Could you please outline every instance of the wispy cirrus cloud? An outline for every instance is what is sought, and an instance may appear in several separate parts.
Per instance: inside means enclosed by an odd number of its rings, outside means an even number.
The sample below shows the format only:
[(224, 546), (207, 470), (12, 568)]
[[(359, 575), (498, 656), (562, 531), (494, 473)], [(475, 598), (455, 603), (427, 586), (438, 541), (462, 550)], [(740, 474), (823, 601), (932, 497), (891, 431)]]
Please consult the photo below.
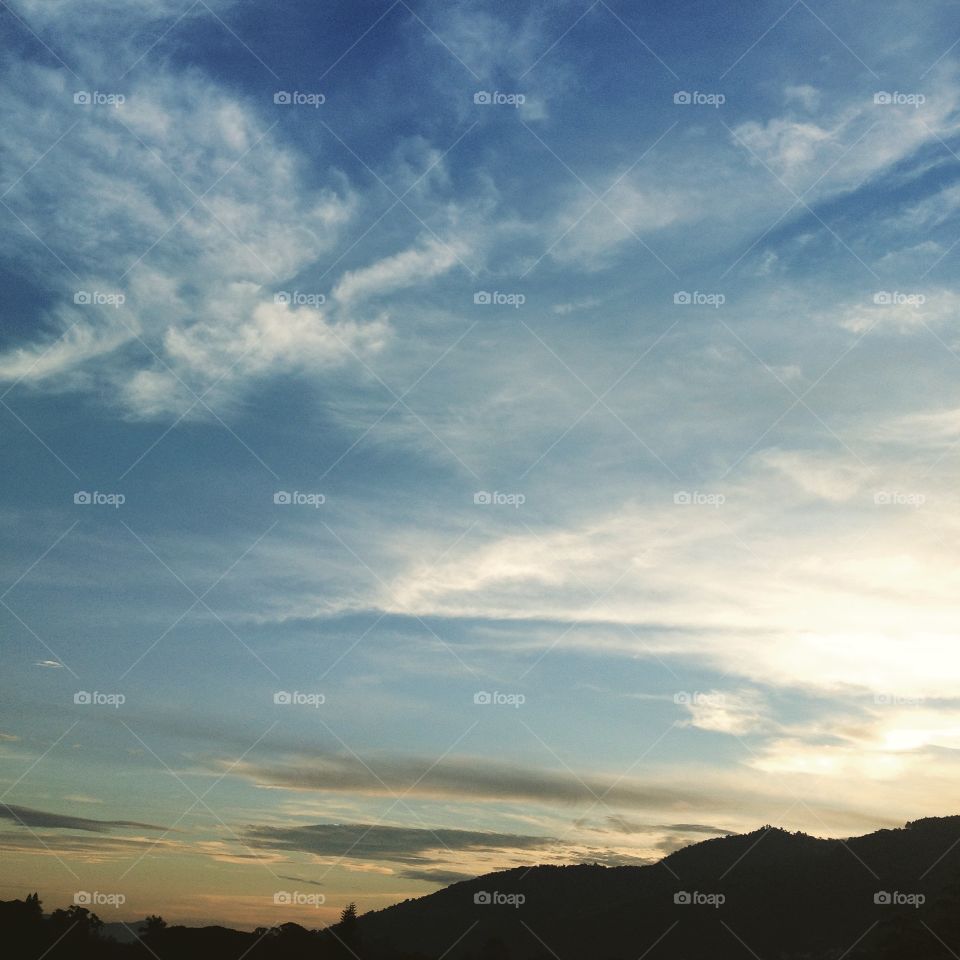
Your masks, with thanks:
[(158, 831), (164, 831), (168, 828), (152, 824), (123, 820), (103, 820), (56, 813), (17, 805), (0, 804), (0, 818), (12, 821), (26, 827), (41, 827), (57, 829), (76, 830), (97, 833), (107, 833), (116, 829), (132, 829)]
[[(792, 828), (842, 832), (944, 811), (956, 773), (956, 443), (960, 437), (952, 276), (958, 222), (956, 65), (932, 9), (785, 11), (773, 2), (723, 11), (722, 31), (699, 9), (696, 58), (669, 9), (426, 2), (365, 11), (340, 1), (270, 10), (252, 5), (11, 0), (6, 18), (15, 38), (3, 74), (3, 334), (0, 357), (12, 468), (4, 473), (4, 620), (8, 783), (53, 746), (24, 779), (0, 843), (23, 872), (38, 853), (92, 865), (143, 856), (181, 857), (178, 914), (275, 921), (259, 892), (263, 865), (368, 907), (476, 872), (533, 860), (639, 863), (695, 839), (787, 818)], [(173, 823), (188, 802), (168, 798), (171, 768), (185, 785), (214, 783), (219, 825), (192, 815), (174, 840), (145, 823), (48, 814), (66, 784), (78, 804), (116, 783), (109, 810)], [(71, 692), (40, 637), (100, 691), (126, 668), (127, 703), (118, 717), (88, 709), (72, 734)], [(53, 452), (98, 490), (122, 475), (127, 504), (119, 514), (73, 505), (74, 478), (35, 465)], [(321, 714), (275, 706), (270, 693), (310, 682), (329, 695)], [(274, 104), (272, 94), (323, 72), (323, 109)], [(498, 713), (471, 702), (476, 689), (525, 691), (525, 710)], [(322, 510), (274, 503), (278, 486), (325, 493)], [(878, 89), (911, 81), (925, 102), (873, 102)], [(722, 106), (674, 103), (714, 75)], [(74, 104), (74, 93), (113, 85), (124, 104)], [(523, 306), (473, 303), (477, 290), (524, 294)], [(473, 102), (479, 90), (524, 95), (524, 105)], [(244, 439), (224, 452), (210, 430), (214, 418)], [(493, 490), (524, 495), (518, 507), (474, 500)], [(213, 875), (232, 896), (209, 896), (197, 885)], [(162, 453), (123, 473), (156, 440)], [(182, 586), (211, 592), (194, 608)]]
[(693, 786), (686, 783), (624, 777), (606, 777), (585, 771), (580, 775), (544, 767), (531, 770), (518, 765), (478, 757), (450, 756), (435, 764), (424, 774), (430, 762), (416, 756), (398, 757), (368, 756), (363, 763), (353, 757), (328, 753), (292, 757), (285, 763), (255, 762), (244, 761), (233, 766), (233, 773), (260, 786), (321, 793), (341, 793), (372, 796), (390, 796), (405, 790), (420, 798), (446, 798), (473, 801), (526, 801), (556, 806), (595, 804), (601, 796), (606, 805), (640, 809), (670, 809), (676, 807), (706, 809)]
[(318, 824), (294, 827), (249, 826), (245, 832), (245, 839), (252, 847), (311, 853), (323, 858), (346, 857), (358, 860), (392, 861), (413, 864), (424, 862), (442, 851), (475, 852), (497, 850), (541, 850), (553, 848), (557, 842), (555, 838), (441, 828), (429, 829), (358, 823), (354, 824)]
[[(38, 279), (55, 273), (56, 305), (40, 316), (44, 334), (32, 343), (11, 347), (0, 357), (0, 377), (43, 387), (56, 378), (56, 389), (106, 383), (122, 410), (147, 417), (185, 411), (200, 393), (215, 404), (255, 378), (306, 369), (339, 367), (382, 346), (387, 328), (381, 317), (330, 316), (331, 311), (276, 298), (301, 270), (335, 245), (357, 202), (344, 178), (332, 172), (328, 186), (308, 189), (303, 180), (303, 158), (278, 140), (273, 125), (248, 103), (204, 79), (167, 73), (132, 81), (121, 106), (77, 105), (61, 72), (22, 63), (2, 108), (10, 134), (3, 148), (10, 169), (28, 168), (41, 138), (54, 145), (42, 160), (42, 176), (28, 173), (9, 184), (6, 202), (18, 218), (17, 231), (45, 238), (28, 253), (16, 239), (6, 250)], [(38, 121), (24, 107), (40, 89), (51, 106)], [(68, 227), (63, 233), (47, 231), (44, 219), (54, 202)]]

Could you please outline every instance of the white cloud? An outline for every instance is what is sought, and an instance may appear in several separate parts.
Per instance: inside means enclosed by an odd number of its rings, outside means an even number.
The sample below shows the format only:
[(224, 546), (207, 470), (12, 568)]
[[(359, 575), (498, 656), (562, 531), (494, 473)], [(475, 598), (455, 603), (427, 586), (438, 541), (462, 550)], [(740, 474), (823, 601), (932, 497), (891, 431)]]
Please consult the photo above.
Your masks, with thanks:
[(926, 448), (950, 448), (960, 440), (960, 408), (926, 410), (902, 415), (883, 424), (875, 430), (880, 439), (890, 442)]
[(649, 241), (650, 235), (666, 227), (699, 218), (704, 213), (695, 190), (677, 190), (626, 179), (614, 186), (609, 192), (581, 190), (573, 201), (562, 210), (555, 223), (545, 230), (552, 256), (564, 263), (575, 263), (585, 269), (596, 269), (608, 264), (611, 256), (624, 244), (638, 237)]
[(600, 305), (603, 301), (598, 297), (590, 297), (579, 300), (555, 304), (551, 307), (551, 311), (555, 314), (561, 316), (565, 316), (570, 314), (588, 310)]
[(690, 715), (689, 725), (700, 729), (739, 736), (763, 730), (769, 723), (767, 707), (762, 696), (755, 690), (742, 689), (735, 691), (698, 691), (687, 696), (684, 705)]
[(823, 128), (814, 123), (786, 118), (774, 118), (764, 123), (749, 120), (734, 129), (735, 138), (752, 154), (760, 158), (777, 172), (787, 177), (808, 168), (813, 160), (819, 156), (822, 145), (832, 142), (836, 142), (838, 131)]
[[(960, 99), (960, 91), (949, 68), (945, 67), (929, 76), (925, 91), (926, 101), (921, 107), (874, 103), (871, 92), (857, 97), (832, 98), (827, 109), (819, 111), (817, 119), (798, 119), (792, 114), (742, 122), (732, 130), (731, 139), (751, 156), (757, 158), (790, 187), (801, 192), (812, 187), (806, 201), (859, 185), (915, 151), (921, 144), (950, 136), (958, 128), (954, 110)], [(788, 87), (788, 99), (800, 102), (806, 110), (813, 111), (811, 88), (800, 86)]]
[(902, 334), (916, 333), (925, 329), (934, 330), (946, 323), (954, 324), (960, 316), (960, 294), (944, 287), (931, 290), (881, 290), (873, 295), (882, 302), (857, 303), (848, 305), (840, 311), (838, 321), (841, 327), (855, 333), (862, 333), (871, 329), (881, 330), (890, 329)]
[(346, 272), (334, 288), (334, 296), (338, 301), (347, 302), (380, 295), (427, 281), (445, 273), (460, 264), (470, 252), (467, 244), (456, 238), (449, 240), (432, 237), (424, 240), (417, 245), (357, 270)]
[(753, 768), (765, 773), (777, 775), (801, 775), (808, 777), (879, 780), (894, 780), (903, 776), (908, 765), (902, 757), (887, 753), (865, 752), (862, 747), (843, 744), (814, 743), (791, 739), (774, 741), (761, 755), (749, 762)]
[[(958, 641), (953, 607), (959, 580), (956, 551), (942, 533), (960, 525), (952, 511), (876, 504), (868, 489), (855, 501), (856, 477), (821, 462), (812, 471), (804, 459), (796, 459), (804, 471), (797, 485), (772, 484), (758, 469), (750, 483), (726, 488), (727, 501), (721, 508), (674, 506), (665, 490), (662, 502), (625, 503), (554, 532), (500, 534), (491, 530), (483, 545), (455, 550), (438, 565), (414, 562), (394, 576), (388, 591), (375, 590), (377, 606), (402, 614), (526, 621), (524, 649), (542, 647), (687, 659), (759, 684), (836, 692), (846, 690), (898, 691), (909, 696), (949, 696), (960, 681), (960, 666), (951, 652)], [(531, 628), (540, 621), (577, 625), (576, 629), (540, 632)], [(822, 502), (820, 519), (811, 516), (810, 491)], [(445, 545), (440, 540), (422, 553), (437, 556)], [(789, 469), (789, 458), (779, 454), (781, 469)], [(927, 484), (930, 501), (941, 502)], [(886, 489), (899, 489), (887, 476)]]
[[(388, 328), (383, 319), (362, 324), (347, 319), (337, 323), (329, 321), (324, 310), (263, 300), (263, 291), (258, 288), (249, 291), (247, 283), (226, 291), (228, 299), (217, 304), (212, 318), (189, 327), (169, 328), (165, 336), (166, 353), (177, 365), (195, 369), (207, 377), (220, 378), (232, 372), (240, 376), (257, 375), (278, 369), (292, 371), (337, 365), (346, 362), (352, 356), (367, 354), (378, 349), (387, 337)], [(230, 323), (231, 310), (260, 300), (240, 323)]]
[[(182, 16), (187, 23), (194, 19), (211, 16), (210, 10), (221, 16), (236, 0), (205, 0), (204, 4), (191, 5), (180, 0), (153, 0), (149, 3), (141, 3), (136, 0), (11, 0), (11, 4), (20, 16), (36, 29), (70, 30), (70, 37), (95, 31), (104, 43), (126, 43), (131, 24), (168, 20), (173, 21)], [(126, 31), (117, 31), (118, 21), (125, 25)]]
[[(183, 411), (191, 398), (219, 380), (207, 403), (242, 390), (247, 377), (347, 364), (380, 348), (388, 335), (386, 317), (358, 318), (332, 306), (323, 310), (274, 303), (274, 293), (336, 244), (357, 203), (345, 180), (333, 172), (326, 188), (307, 187), (300, 171), (302, 160), (293, 149), (280, 145), (270, 127), (249, 106), (198, 75), (157, 73), (132, 87), (122, 108), (77, 106), (61, 72), (20, 63), (0, 110), (7, 132), (2, 150), (9, 169), (31, 170), (12, 186), (6, 200), (29, 229), (9, 233), (4, 252), (25, 262), (25, 268), (56, 289), (61, 302), (45, 316), (46, 337), (0, 354), (0, 376), (7, 380), (75, 386), (79, 377), (96, 378), (134, 415), (148, 417)], [(73, 304), (77, 290), (119, 294), (126, 300), (119, 308)], [(49, 105), (40, 116), (29, 107), (40, 95)], [(50, 253), (66, 265), (50, 277)], [(39, 144), (50, 144), (60, 140), (41, 160)], [(134, 351), (111, 357), (123, 345), (133, 345)]]
[(57, 310), (58, 324), (64, 330), (60, 335), (39, 343), (12, 349), (0, 356), (0, 380), (37, 382), (72, 374), (87, 361), (107, 355), (131, 340), (132, 335), (129, 329), (108, 319), (97, 328), (82, 320), (79, 308), (74, 308), (72, 318), (67, 307)]
[(787, 102), (793, 102), (797, 103), (805, 109), (809, 111), (814, 111), (819, 107), (821, 96), (820, 91), (811, 85), (807, 84), (799, 84), (797, 85), (787, 85), (784, 89), (784, 95)]
[(862, 492), (870, 473), (869, 469), (856, 462), (844, 462), (833, 456), (820, 455), (808, 452), (773, 449), (762, 452), (755, 458), (755, 462), (774, 470), (800, 489), (816, 497), (837, 502), (848, 500)]
[(797, 726), (763, 745), (750, 761), (750, 767), (766, 773), (795, 774), (846, 782), (852, 777), (878, 781), (911, 778), (920, 789), (935, 790), (937, 781), (952, 777), (954, 764), (948, 756), (936, 752), (960, 750), (960, 712), (946, 705), (926, 706), (921, 699), (907, 705), (893, 693), (881, 697), (881, 705), (865, 711), (854, 720), (841, 717), (827, 718)]

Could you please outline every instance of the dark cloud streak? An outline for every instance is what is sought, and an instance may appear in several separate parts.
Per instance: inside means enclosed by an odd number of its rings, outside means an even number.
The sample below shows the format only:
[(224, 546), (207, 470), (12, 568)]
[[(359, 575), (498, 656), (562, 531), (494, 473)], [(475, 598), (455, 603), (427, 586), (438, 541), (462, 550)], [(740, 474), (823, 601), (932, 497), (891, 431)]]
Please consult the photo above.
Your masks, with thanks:
[(97, 833), (106, 833), (121, 828), (166, 831), (165, 827), (136, 821), (116, 820), (100, 820), (55, 813), (19, 806), (0, 803), (0, 818), (12, 821), (26, 827), (78, 830)]
[(280, 827), (250, 825), (245, 832), (244, 839), (251, 847), (304, 852), (324, 857), (348, 857), (355, 859), (378, 861), (387, 860), (414, 865), (428, 863), (434, 859), (426, 855), (438, 851), (536, 850), (553, 847), (558, 841), (550, 837), (494, 833), (444, 828), (430, 829), (347, 823)]
[(410, 789), (420, 796), (482, 800), (507, 800), (567, 804), (593, 803), (601, 796), (607, 804), (639, 808), (663, 808), (683, 804), (686, 809), (715, 808), (716, 800), (693, 791), (647, 784), (634, 780), (612, 779), (586, 774), (582, 777), (547, 769), (532, 769), (475, 757), (447, 757), (442, 762), (420, 757), (383, 758), (369, 757), (364, 764), (356, 758), (324, 753), (292, 757), (287, 763), (248, 763), (231, 765), (230, 770), (259, 784), (297, 790), (329, 792), (348, 792), (376, 795), (402, 793)]

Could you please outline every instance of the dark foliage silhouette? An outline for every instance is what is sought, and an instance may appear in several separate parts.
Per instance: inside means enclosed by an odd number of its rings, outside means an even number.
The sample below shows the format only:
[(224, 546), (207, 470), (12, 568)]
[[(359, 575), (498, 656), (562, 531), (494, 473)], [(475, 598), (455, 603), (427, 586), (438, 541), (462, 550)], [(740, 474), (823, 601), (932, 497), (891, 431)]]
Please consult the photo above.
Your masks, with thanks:
[(923, 820), (844, 841), (824, 840), (767, 826), (752, 833), (713, 839), (679, 850), (655, 865), (614, 867), (588, 865), (518, 868), (463, 881), (430, 895), (361, 916), (352, 902), (327, 929), (309, 930), (293, 922), (246, 932), (216, 926), (197, 928), (169, 925), (156, 914), (137, 924), (135, 941), (120, 943), (107, 937), (102, 919), (83, 906), (70, 906), (45, 915), (38, 894), (0, 904), (0, 928), (8, 955), (18, 958), (105, 960), (377, 960), (619, 960), (632, 957), (737, 960), (753, 955), (769, 960), (944, 960), (960, 955), (960, 816)]

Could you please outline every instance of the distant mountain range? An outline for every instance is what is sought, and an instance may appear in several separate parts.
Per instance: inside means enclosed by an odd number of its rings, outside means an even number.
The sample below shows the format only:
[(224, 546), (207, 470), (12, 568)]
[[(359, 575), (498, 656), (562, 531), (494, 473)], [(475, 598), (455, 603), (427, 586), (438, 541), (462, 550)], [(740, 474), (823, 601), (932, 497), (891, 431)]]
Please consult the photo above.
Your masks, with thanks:
[(85, 932), (91, 925), (62, 909), (43, 919), (37, 900), (0, 902), (0, 932), (25, 956), (144, 960), (347, 960), (715, 960), (956, 960), (960, 957), (960, 816), (918, 820), (900, 828), (844, 840), (820, 839), (767, 826), (752, 833), (709, 839), (673, 853), (654, 865), (611, 867), (595, 865), (535, 866), (492, 873), (314, 932), (291, 923), (249, 934), (220, 927), (158, 929), (143, 943), (127, 943), (129, 932), (110, 923), (98, 935)]
[(848, 840), (821, 839), (768, 827), (746, 834), (710, 839), (675, 852), (655, 865), (612, 867), (586, 865), (519, 868), (486, 875), (358, 918), (362, 941), (374, 956), (378, 943), (449, 960), (475, 956), (587, 958), (706, 958), (713, 960), (864, 957), (945, 958), (960, 956), (960, 816), (922, 820)]

